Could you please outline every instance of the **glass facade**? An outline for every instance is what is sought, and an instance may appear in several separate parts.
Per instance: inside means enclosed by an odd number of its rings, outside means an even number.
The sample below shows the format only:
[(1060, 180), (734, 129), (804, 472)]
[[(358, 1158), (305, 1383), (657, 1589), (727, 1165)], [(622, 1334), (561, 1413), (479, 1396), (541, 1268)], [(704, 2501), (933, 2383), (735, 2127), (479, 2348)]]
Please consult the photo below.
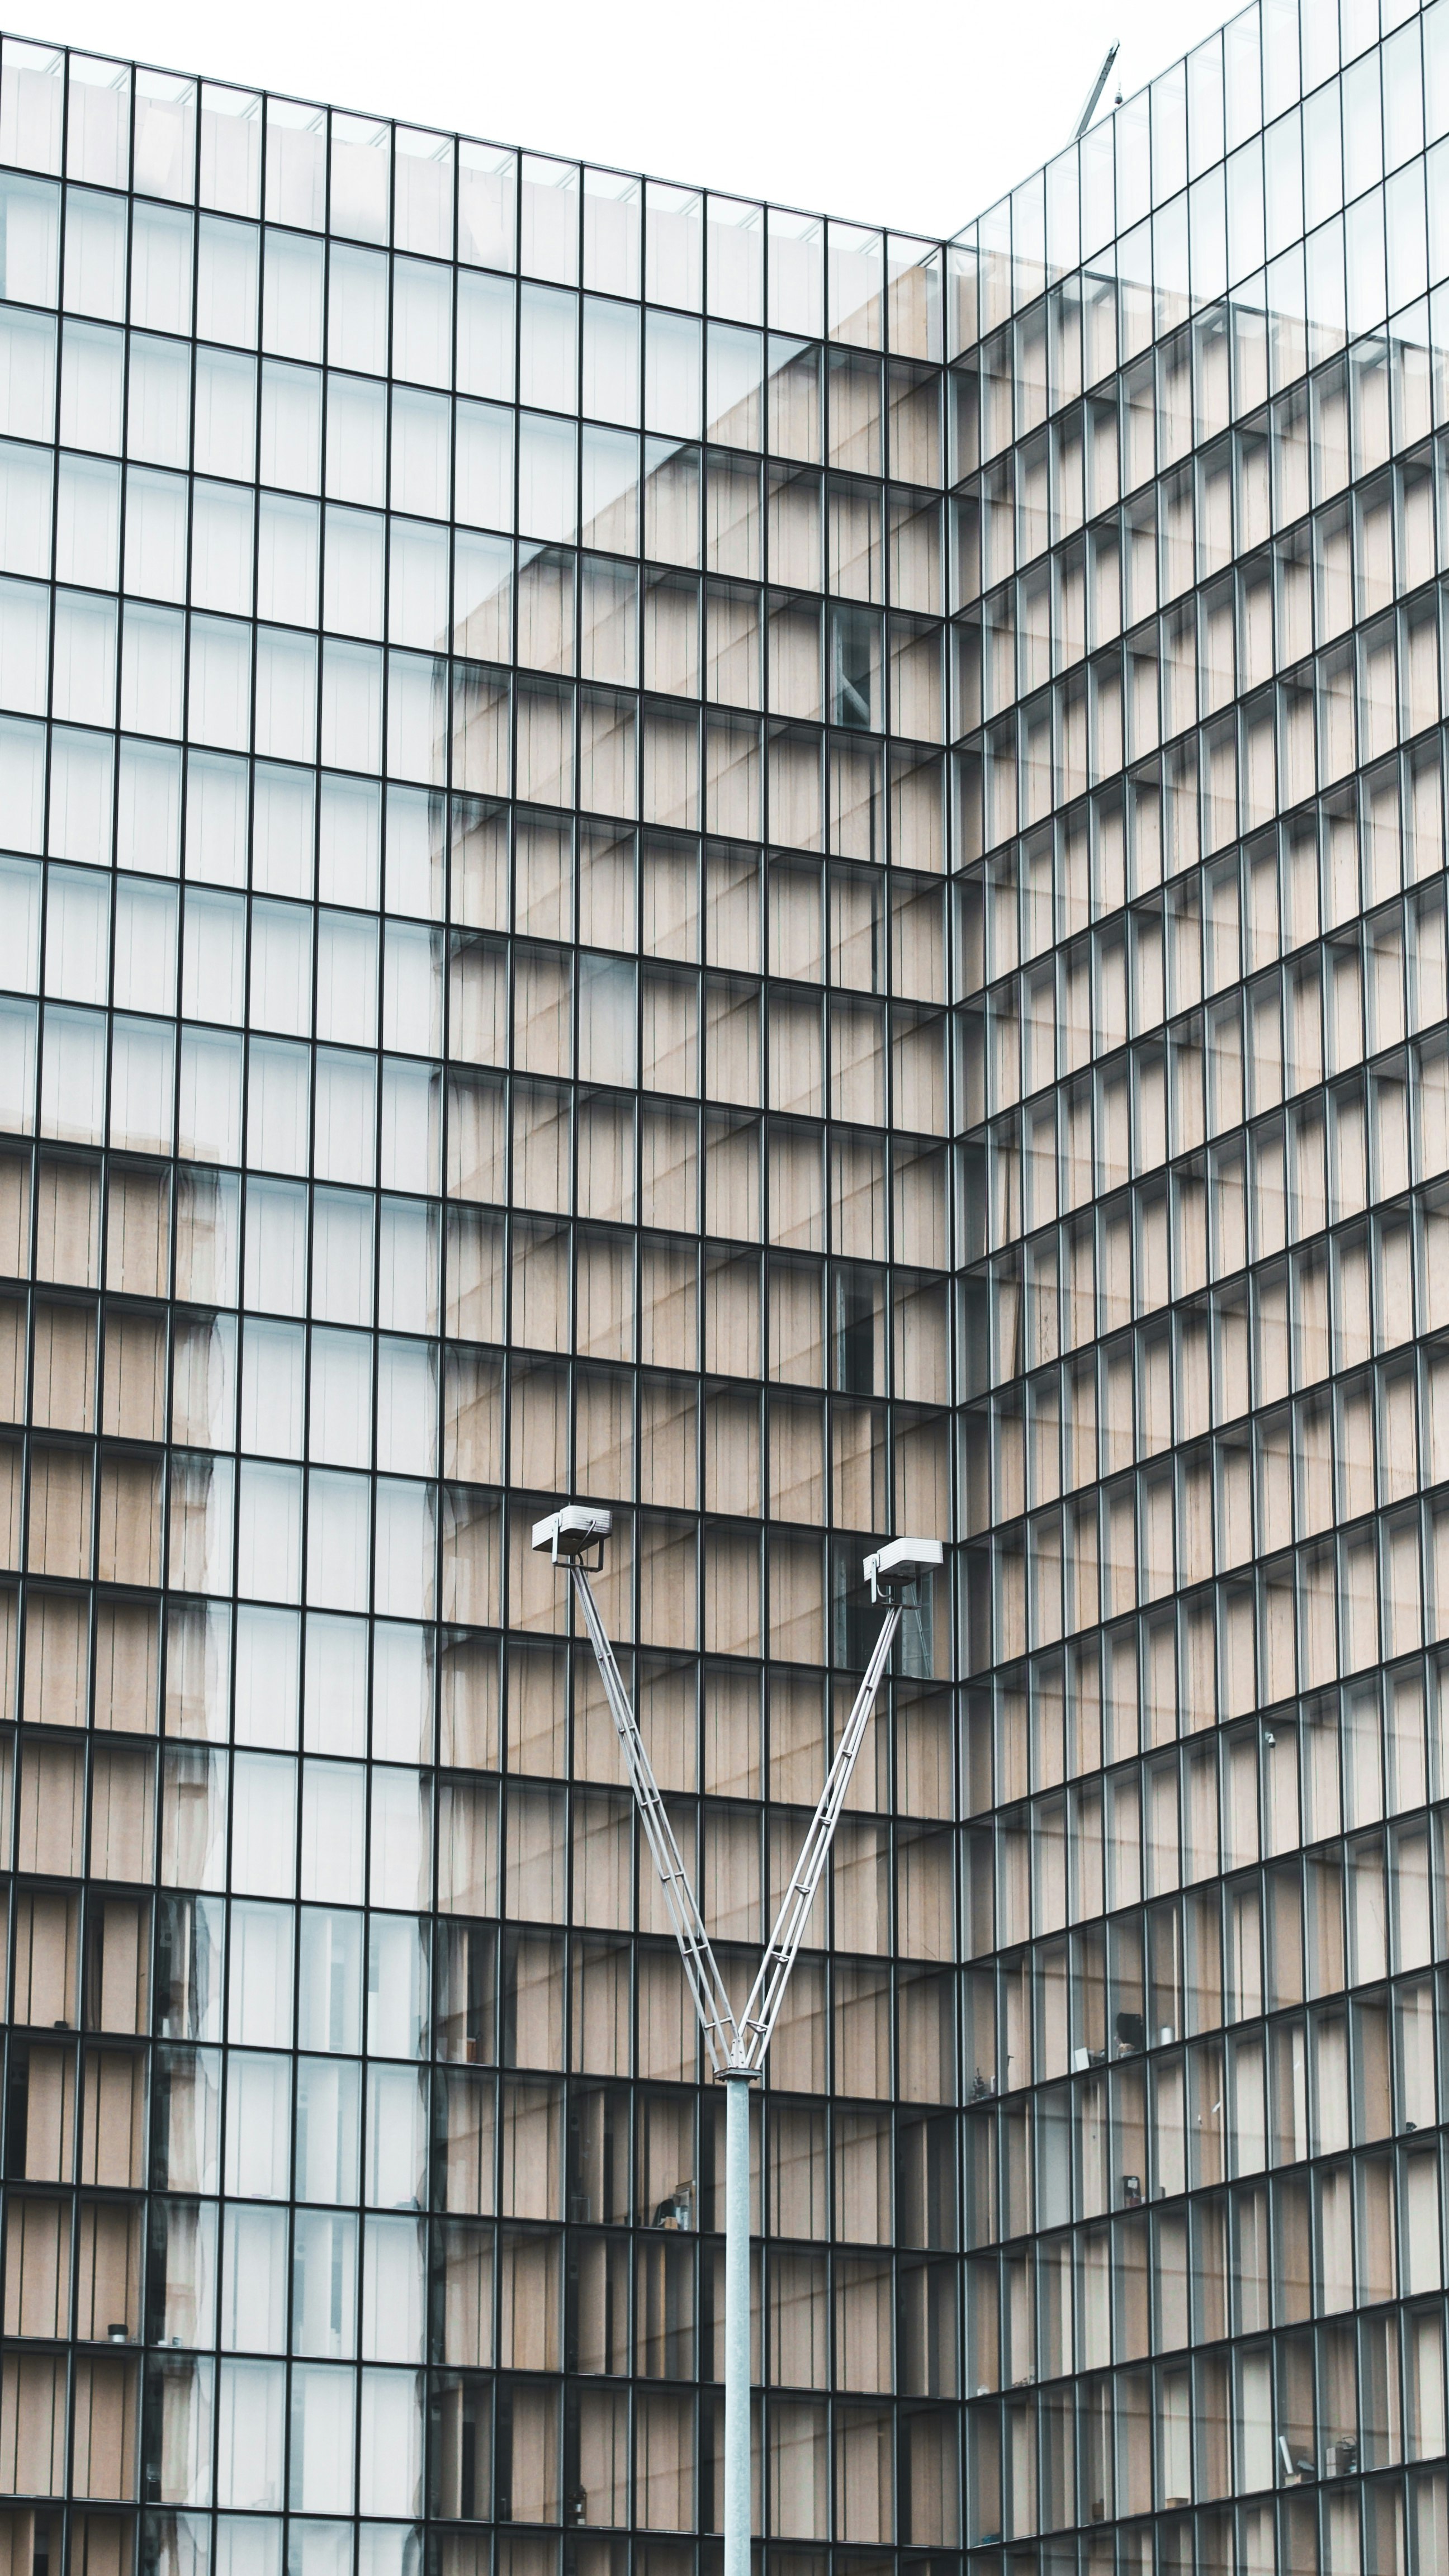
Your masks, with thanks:
[(907, 1622), (756, 2106), (757, 2527), (765, 2576), (1446, 2575), (1449, 2557), (1439, 2053), (1449, 2041), (1449, 1004), (1439, 562), (1449, 558), (1449, 0), (1263, 0), (951, 243), (925, 242), (4, 39), (0, 78), (0, 1809), (8, 1932), (0, 2343), (0, 2570), (19, 2576), (710, 2576), (719, 2559), (723, 2128), (594, 1668), (529, 1525), (566, 1496), (615, 1512), (601, 1599), (732, 1991), (742, 2000), (875, 1631), (859, 1561), (896, 1531), (950, 1538), (946, 1574)]

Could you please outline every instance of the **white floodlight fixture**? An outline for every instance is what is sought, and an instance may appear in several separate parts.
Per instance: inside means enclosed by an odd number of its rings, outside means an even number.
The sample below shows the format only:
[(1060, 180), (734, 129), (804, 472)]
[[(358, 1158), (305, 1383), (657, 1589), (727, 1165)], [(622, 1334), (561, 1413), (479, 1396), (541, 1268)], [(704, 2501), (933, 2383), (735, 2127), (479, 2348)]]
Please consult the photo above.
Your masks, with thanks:
[(873, 1603), (885, 1593), (889, 1597), (919, 1581), (922, 1577), (944, 1564), (944, 1549), (940, 1540), (903, 1537), (890, 1542), (864, 1560), (863, 1571)]
[(549, 1553), (553, 1563), (578, 1561), (597, 1549), (601, 1562), (603, 1545), (612, 1531), (612, 1513), (605, 1509), (570, 1504), (533, 1525), (531, 1544), (533, 1551)]

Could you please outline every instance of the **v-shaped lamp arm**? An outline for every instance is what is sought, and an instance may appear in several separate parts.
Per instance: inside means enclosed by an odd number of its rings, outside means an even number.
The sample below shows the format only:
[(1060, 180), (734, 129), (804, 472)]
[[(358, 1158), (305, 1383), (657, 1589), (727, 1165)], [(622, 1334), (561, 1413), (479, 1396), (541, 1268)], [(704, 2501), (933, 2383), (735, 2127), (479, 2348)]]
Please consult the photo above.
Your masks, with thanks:
[(726, 1988), (670, 1820), (584, 1566), (572, 1557), (569, 1572), (625, 1757), (642, 1826), (652, 1854), (714, 2075), (723, 2076), (740, 2056), (740, 2037)]
[(890, 1604), (864, 1677), (835, 1754), (741, 2020), (736, 2071), (759, 2076), (828, 1858), (833, 1838), (902, 1615), (899, 1601)]

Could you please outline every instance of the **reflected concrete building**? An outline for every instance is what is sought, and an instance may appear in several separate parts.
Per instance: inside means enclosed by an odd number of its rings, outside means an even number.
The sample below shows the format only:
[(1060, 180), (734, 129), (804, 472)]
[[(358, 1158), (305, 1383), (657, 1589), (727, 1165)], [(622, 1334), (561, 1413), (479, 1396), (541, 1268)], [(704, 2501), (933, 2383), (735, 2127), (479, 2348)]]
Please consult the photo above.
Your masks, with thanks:
[(895, 1532), (949, 1532), (948, 1564), (904, 1632), (757, 2106), (757, 2520), (762, 2576), (1443, 2576), (1448, 2564), (1442, 2136), (1449, 1609), (1449, 1127), (1441, 555), (1449, 557), (1449, 0), (1262, 0), (949, 243), (928, 242), (5, 39), (0, 54), (0, 1859), (7, 1873), (0, 2566), (50, 2576), (715, 2576), (721, 2506), (722, 2122), (591, 1658), (529, 1527), (566, 1494), (615, 1514), (601, 1599), (732, 1990), (744, 1995), (874, 1633), (860, 1559)]

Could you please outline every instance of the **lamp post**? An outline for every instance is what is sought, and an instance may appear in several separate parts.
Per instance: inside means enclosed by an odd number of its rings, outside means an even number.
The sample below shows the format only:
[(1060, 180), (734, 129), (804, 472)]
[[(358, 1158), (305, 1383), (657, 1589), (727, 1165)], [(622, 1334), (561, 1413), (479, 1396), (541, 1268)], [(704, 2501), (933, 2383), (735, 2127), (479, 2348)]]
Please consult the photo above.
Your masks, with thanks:
[(568, 1504), (533, 1526), (531, 1547), (566, 1566), (620, 1739), (642, 1828), (653, 1856), (714, 2077), (726, 2087), (723, 2576), (750, 2576), (751, 2533), (749, 2091), (760, 2075), (906, 1602), (906, 1593), (944, 1561), (940, 1540), (895, 1539), (863, 1560), (872, 1602), (885, 1602), (884, 1620), (741, 2017), (737, 2021), (589, 1580), (612, 1529), (612, 1514), (595, 1507)]

